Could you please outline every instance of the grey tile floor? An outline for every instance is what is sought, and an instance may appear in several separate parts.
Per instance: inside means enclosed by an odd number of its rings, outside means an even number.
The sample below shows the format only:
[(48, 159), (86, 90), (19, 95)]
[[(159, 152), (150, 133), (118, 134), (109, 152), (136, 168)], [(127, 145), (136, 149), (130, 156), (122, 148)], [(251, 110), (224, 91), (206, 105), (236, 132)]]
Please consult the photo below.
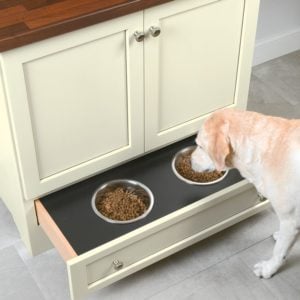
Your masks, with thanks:
[[(278, 227), (278, 221), (273, 211), (269, 209), (159, 262), (87, 297), (87, 300), (103, 299), (112, 300), (138, 300), (149, 299), (154, 300), (201, 299), (212, 300), (225, 299), (285, 299), (300, 299), (300, 240), (296, 243), (286, 264), (277, 275), (268, 280), (258, 279), (252, 271), (252, 266), (259, 260), (268, 258), (271, 254), (274, 243), (271, 235)], [(69, 300), (69, 295), (65, 265), (55, 249), (50, 250), (33, 258), (29, 255), (20, 238), (9, 212), (0, 199), (0, 300)], [(248, 109), (274, 115), (295, 118), (300, 118), (300, 50), (253, 68), (250, 90)]]

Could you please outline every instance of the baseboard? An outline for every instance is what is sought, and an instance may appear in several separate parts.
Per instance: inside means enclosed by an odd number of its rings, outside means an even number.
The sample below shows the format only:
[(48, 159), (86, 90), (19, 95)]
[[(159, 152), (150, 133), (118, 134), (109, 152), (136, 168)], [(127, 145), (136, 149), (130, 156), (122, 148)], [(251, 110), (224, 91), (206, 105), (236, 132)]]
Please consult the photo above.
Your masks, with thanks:
[(298, 50), (300, 49), (300, 27), (298, 29), (288, 33), (265, 40), (256, 42), (255, 50), (254, 54), (253, 63), (254, 66), (265, 62), (284, 55)]

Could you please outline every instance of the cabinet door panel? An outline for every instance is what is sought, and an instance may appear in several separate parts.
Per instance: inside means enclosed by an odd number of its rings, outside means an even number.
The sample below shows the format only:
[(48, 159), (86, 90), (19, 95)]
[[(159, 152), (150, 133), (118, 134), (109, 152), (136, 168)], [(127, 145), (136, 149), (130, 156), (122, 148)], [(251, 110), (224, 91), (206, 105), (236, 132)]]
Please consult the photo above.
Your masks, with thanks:
[(132, 38), (134, 31), (143, 26), (143, 14), (140, 12), (45, 41), (8, 52), (3, 59), (7, 70), (7, 84), (11, 85), (14, 80), (19, 86), (18, 92), (11, 88), (12, 117), (14, 122), (18, 153), (20, 160), (22, 176), (26, 192), (28, 198), (40, 195), (96, 173), (106, 168), (144, 152), (143, 127), (143, 56), (143, 46)]
[(42, 179), (96, 157), (124, 147), (129, 146), (126, 77), (125, 32), (123, 31), (107, 37), (28, 62), (24, 66), (30, 112), (34, 134), (40, 175)]
[(146, 29), (153, 25), (161, 27), (161, 35), (157, 37), (149, 37), (145, 43), (145, 65), (146, 127), (147, 136), (146, 148), (151, 149), (195, 133), (199, 127), (203, 117), (216, 109), (234, 104), (241, 36), (244, 6), (244, 2), (239, 0), (203, 1), (188, 0), (171, 2), (160, 7), (147, 10), (145, 14)]

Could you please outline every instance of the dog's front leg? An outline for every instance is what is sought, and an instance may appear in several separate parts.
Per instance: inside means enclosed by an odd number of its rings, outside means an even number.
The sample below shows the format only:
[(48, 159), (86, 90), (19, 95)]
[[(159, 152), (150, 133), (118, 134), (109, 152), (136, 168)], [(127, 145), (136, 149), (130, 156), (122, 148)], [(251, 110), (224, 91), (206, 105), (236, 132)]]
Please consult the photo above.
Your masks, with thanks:
[(295, 218), (292, 214), (289, 214), (283, 218), (280, 218), (280, 229), (277, 235), (276, 243), (273, 251), (273, 255), (270, 260), (264, 261), (257, 263), (254, 267), (254, 273), (259, 277), (266, 278), (270, 278), (281, 266), (286, 258), (289, 251), (296, 239), (298, 231), (298, 226), (297, 222)]

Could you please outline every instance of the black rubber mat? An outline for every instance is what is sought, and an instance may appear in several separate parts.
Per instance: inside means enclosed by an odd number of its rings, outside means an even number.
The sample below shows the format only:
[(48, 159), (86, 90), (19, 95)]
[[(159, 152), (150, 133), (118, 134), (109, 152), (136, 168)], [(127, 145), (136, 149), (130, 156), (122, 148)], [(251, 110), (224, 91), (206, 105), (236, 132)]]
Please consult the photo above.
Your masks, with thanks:
[[(171, 164), (173, 157), (178, 151), (187, 146), (194, 144), (194, 137), (192, 137), (124, 164), (115, 168), (42, 198), (41, 201), (78, 255), (83, 253), (116, 238), (166, 215), (216, 192), (240, 181), (243, 179), (237, 170), (231, 170), (224, 180), (218, 183), (207, 186), (196, 186), (185, 183), (178, 179), (172, 171)], [(154, 206), (149, 215), (145, 218), (136, 222), (127, 224), (116, 224), (108, 223), (97, 216), (92, 209), (91, 204), (92, 195), (99, 186), (108, 181), (115, 179), (131, 179), (139, 181), (147, 186), (152, 190), (154, 197)]]

